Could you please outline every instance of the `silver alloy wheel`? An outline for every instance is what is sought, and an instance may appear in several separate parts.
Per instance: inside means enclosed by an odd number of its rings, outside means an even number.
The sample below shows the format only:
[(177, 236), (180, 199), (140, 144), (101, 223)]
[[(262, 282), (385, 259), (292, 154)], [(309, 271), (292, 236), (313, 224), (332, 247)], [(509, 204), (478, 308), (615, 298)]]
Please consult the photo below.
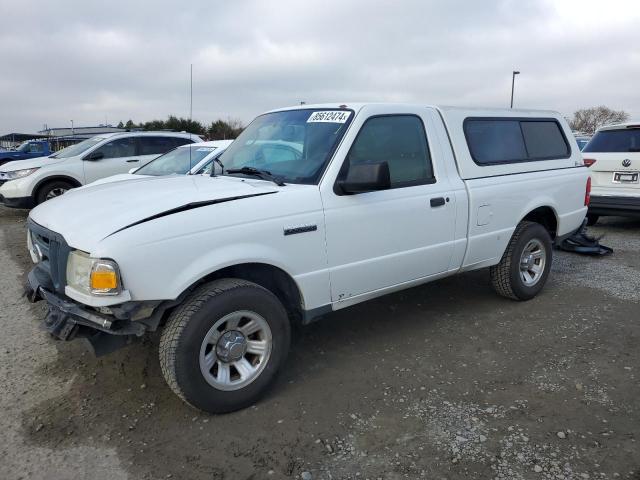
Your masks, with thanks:
[(521, 256), (520, 263), (520, 275), (525, 285), (530, 287), (538, 283), (544, 272), (546, 261), (546, 250), (542, 242), (536, 239), (532, 239), (526, 245)]
[(199, 356), (200, 370), (208, 384), (219, 390), (229, 391), (241, 389), (255, 380), (262, 372), (269, 360), (272, 348), (272, 334), (268, 323), (263, 317), (253, 311), (235, 311), (216, 321), (206, 335), (202, 343)]
[(47, 194), (45, 198), (45, 200), (49, 200), (56, 197), (63, 195), (64, 193), (68, 191), (68, 189), (58, 187), (60, 188), (54, 188), (50, 190)]

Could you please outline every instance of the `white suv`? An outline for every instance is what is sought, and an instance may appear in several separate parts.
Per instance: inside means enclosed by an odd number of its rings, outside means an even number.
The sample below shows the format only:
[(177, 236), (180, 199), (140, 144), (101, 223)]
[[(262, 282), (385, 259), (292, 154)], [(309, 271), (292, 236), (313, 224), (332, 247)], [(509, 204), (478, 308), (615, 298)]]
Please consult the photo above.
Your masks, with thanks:
[(600, 216), (614, 215), (627, 216), (640, 216), (640, 122), (605, 126), (600, 128), (583, 150), (584, 163), (591, 169), (592, 187), (592, 195), (588, 213), (588, 221), (590, 225), (595, 224)]
[(132, 167), (143, 165), (158, 156), (180, 145), (203, 141), (199, 136), (186, 133), (160, 132), (124, 132), (96, 136), (69, 147), (49, 157), (43, 157), (4, 164), (0, 169), (0, 203), (16, 208), (30, 208), (62, 194), (68, 190), (108, 176), (128, 172)]

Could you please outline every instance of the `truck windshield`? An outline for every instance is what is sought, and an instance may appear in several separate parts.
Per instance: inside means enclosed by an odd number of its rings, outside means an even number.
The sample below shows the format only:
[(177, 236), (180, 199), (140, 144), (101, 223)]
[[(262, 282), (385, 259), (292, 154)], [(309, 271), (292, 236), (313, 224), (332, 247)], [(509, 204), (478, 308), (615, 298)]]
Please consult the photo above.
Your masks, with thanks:
[(188, 147), (179, 147), (159, 157), (137, 170), (135, 174), (157, 176), (175, 174), (187, 174), (197, 164), (216, 149), (215, 147), (190, 146)]
[[(274, 176), (281, 179), (286, 183), (317, 184), (330, 158), (352, 119), (354, 113), (350, 110), (340, 109), (298, 109), (270, 113), (259, 116), (249, 125), (219, 158), (223, 165), (225, 172), (248, 167), (270, 172)], [(232, 175), (245, 175), (239, 172)]]
[(23, 142), (16, 150), (16, 151), (21, 152), (29, 151), (30, 149), (30, 143), (28, 142)]
[(104, 137), (93, 137), (76, 144), (68, 147), (61, 150), (54, 155), (51, 156), (51, 158), (67, 158), (79, 155), (103, 140), (104, 140)]

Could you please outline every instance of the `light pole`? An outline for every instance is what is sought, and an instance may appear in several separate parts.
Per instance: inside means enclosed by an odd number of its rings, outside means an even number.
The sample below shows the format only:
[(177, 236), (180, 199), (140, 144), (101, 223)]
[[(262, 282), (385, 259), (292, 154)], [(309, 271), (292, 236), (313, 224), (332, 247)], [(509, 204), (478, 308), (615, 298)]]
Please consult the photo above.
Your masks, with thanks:
[(518, 71), (513, 71), (512, 74), (512, 82), (511, 97), (510, 108), (513, 108), (514, 86), (515, 82), (515, 76), (521, 73)]
[(74, 136), (74, 121), (72, 120), (70, 120), (71, 124), (71, 135)]

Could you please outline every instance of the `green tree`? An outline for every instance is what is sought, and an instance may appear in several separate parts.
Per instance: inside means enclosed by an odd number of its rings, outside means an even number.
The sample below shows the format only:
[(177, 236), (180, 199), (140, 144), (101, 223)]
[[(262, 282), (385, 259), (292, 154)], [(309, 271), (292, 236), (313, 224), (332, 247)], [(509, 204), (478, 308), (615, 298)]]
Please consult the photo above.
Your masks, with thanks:
[(180, 118), (170, 115), (167, 120), (164, 124), (166, 129), (176, 131), (184, 131), (195, 134), (199, 135), (203, 135), (207, 132), (205, 128), (200, 122), (190, 119)]
[(135, 127), (135, 125), (131, 119), (130, 119), (126, 122), (125, 127), (125, 128), (130, 129)]
[(117, 126), (117, 128), (123, 129), (124, 127), (124, 123), (121, 121), (120, 121)]
[(219, 120), (212, 122), (207, 131), (207, 135), (209, 139), (214, 140), (235, 139), (244, 128), (239, 120), (233, 119), (227, 119), (227, 121), (219, 119)]
[(150, 120), (152, 121), (143, 122), (145, 123), (139, 125), (145, 130), (164, 130), (168, 127), (165, 126), (165, 122), (161, 120)]

